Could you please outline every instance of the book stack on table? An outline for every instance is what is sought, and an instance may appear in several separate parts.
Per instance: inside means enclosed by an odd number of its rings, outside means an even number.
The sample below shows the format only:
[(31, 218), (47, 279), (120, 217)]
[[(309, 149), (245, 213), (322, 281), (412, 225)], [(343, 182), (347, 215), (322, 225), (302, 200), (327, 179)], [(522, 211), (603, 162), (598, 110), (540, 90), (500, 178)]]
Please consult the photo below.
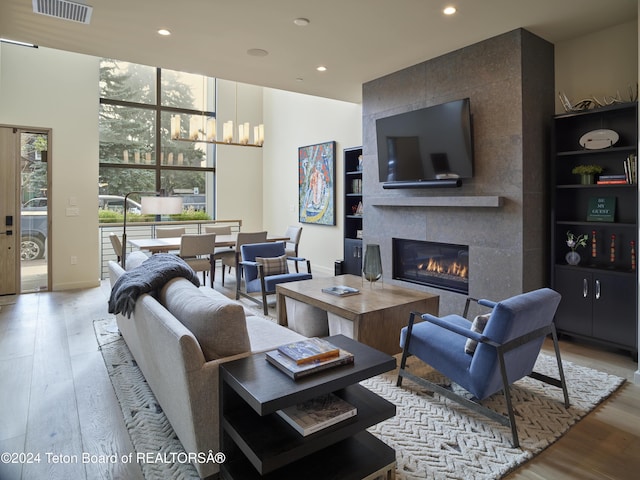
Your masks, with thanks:
[(333, 393), (329, 393), (315, 398), (311, 400), (277, 411), (277, 414), (293, 427), (297, 432), (304, 436), (309, 435), (353, 417), (357, 415), (357, 408), (344, 400)]
[(277, 349), (266, 353), (265, 358), (270, 363), (292, 378), (296, 379), (330, 368), (351, 363), (354, 361), (354, 357), (351, 353), (337, 347), (323, 339), (315, 337), (281, 346)]

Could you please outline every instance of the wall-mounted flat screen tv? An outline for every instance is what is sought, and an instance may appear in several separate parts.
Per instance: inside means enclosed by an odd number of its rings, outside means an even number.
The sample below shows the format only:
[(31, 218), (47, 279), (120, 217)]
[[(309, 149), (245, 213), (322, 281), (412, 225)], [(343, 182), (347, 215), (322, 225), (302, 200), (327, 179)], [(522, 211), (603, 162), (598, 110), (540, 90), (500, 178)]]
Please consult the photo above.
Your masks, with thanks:
[(459, 186), (459, 179), (469, 178), (473, 177), (473, 150), (471, 116), (469, 98), (450, 102), (388, 117), (377, 119), (376, 124), (379, 178), (385, 185), (400, 182), (407, 182), (419, 188), (419, 182), (428, 182), (437, 185), (438, 181), (456, 181)]

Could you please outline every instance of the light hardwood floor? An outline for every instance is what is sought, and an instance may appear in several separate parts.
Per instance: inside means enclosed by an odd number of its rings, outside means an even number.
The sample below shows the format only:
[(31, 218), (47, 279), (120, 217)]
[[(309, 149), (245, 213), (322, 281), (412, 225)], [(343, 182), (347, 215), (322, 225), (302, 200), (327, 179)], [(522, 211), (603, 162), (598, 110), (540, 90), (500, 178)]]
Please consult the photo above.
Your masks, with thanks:
[[(0, 480), (35, 479), (143, 479), (139, 465), (109, 461), (108, 455), (126, 456), (133, 450), (94, 335), (92, 321), (107, 317), (108, 282), (100, 287), (78, 291), (33, 293), (10, 298), (0, 297), (0, 453), (40, 454), (40, 463), (10, 464), (0, 462)], [(564, 359), (624, 377), (630, 380), (608, 400), (574, 427), (562, 438), (534, 459), (506, 477), (519, 480), (560, 479), (636, 479), (640, 468), (640, 386), (631, 383), (638, 365), (625, 354), (563, 341), (560, 345)], [(102, 455), (103, 463), (91, 462), (83, 463), (82, 453)], [(231, 295), (233, 282), (228, 282), (227, 288), (215, 287)]]

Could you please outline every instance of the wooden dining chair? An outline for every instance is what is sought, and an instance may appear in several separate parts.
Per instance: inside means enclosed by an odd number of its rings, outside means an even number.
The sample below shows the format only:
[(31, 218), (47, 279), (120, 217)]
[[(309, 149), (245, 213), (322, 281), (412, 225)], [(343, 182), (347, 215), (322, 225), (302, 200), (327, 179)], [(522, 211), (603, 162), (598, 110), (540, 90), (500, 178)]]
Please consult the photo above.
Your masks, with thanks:
[(225, 252), (220, 255), (220, 259), (222, 264), (222, 284), (224, 287), (225, 271), (225, 267), (229, 267), (229, 272), (231, 272), (231, 268), (238, 268), (238, 264), (242, 260), (241, 255), (241, 246), (246, 244), (261, 243), (266, 242), (267, 234), (266, 230), (259, 232), (239, 232), (236, 241), (235, 250), (229, 252)]
[[(289, 237), (285, 244), (286, 252), (287, 257), (291, 257), (298, 258), (298, 253), (299, 245), (302, 231), (302, 227), (298, 226), (289, 226), (285, 232), (285, 236)], [(296, 272), (299, 272), (299, 266), (296, 260), (295, 265)]]
[(186, 227), (164, 227), (162, 228), (156, 228), (156, 238), (167, 238), (180, 237), (186, 233)]
[[(201, 271), (203, 275), (203, 285), (206, 284), (206, 274), (210, 269), (210, 255), (212, 255), (215, 247), (215, 243), (216, 233), (206, 233), (204, 234), (185, 234), (181, 236), (181, 243), (179, 255), (194, 271), (199, 272)], [(213, 279), (211, 279), (211, 287), (213, 287)]]
[[(231, 246), (229, 247), (216, 247), (211, 258), (210, 271), (212, 289), (215, 279), (215, 269), (219, 260), (221, 262), (223, 256), (231, 254), (235, 252), (235, 248)], [(230, 225), (223, 226), (209, 225), (204, 226), (205, 233), (214, 233), (217, 235), (230, 235), (233, 233)], [(224, 271), (224, 266), (221, 267)]]

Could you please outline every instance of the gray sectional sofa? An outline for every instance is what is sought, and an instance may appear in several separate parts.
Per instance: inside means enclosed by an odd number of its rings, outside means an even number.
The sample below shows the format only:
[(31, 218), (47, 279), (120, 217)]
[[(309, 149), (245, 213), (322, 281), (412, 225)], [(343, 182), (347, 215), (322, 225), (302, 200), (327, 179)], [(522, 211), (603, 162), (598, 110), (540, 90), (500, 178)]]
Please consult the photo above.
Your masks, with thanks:
[[(302, 335), (261, 317), (256, 316), (222, 294), (208, 287), (197, 287), (186, 278), (174, 278), (165, 284), (157, 297), (144, 293), (137, 299), (132, 317), (116, 314), (118, 327), (131, 352), (187, 453), (217, 453), (220, 447), (218, 410), (219, 396), (219, 381), (218, 368), (221, 363), (272, 349), (282, 344), (303, 339)], [(195, 466), (201, 478), (216, 474), (220, 466), (212, 462), (196, 463)], [(111, 287), (124, 272), (116, 262), (109, 262)], [(127, 262), (128, 270), (140, 264), (147, 257), (130, 255)]]

